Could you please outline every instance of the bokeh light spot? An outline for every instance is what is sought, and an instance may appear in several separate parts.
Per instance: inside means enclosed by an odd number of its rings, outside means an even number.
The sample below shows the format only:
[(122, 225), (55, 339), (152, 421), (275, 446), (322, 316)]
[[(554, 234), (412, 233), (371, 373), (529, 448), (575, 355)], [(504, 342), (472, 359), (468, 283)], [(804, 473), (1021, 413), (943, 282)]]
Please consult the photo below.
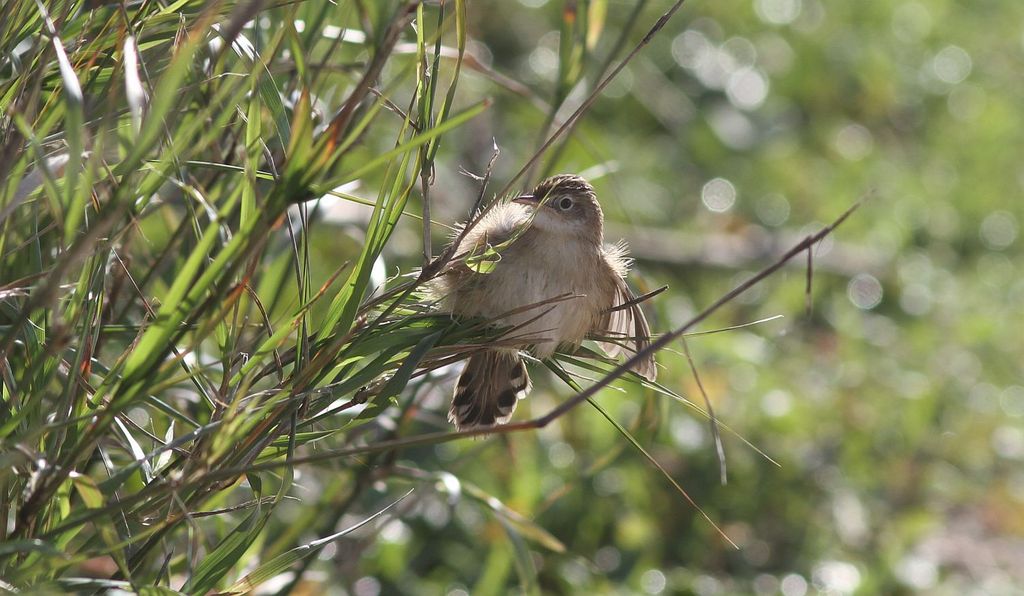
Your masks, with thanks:
[(530, 53), (528, 61), (533, 72), (542, 77), (551, 75), (558, 69), (558, 57), (555, 51), (548, 47), (543, 46), (539, 46)]
[(782, 195), (778, 193), (771, 193), (763, 196), (755, 202), (754, 208), (756, 216), (765, 224), (769, 226), (776, 227), (785, 223), (789, 219), (790, 211), (790, 205), (788, 200)]
[(985, 111), (987, 100), (986, 92), (978, 86), (967, 84), (957, 86), (951, 91), (947, 99), (947, 107), (950, 114), (961, 121), (970, 121), (975, 120), (982, 116)]
[(732, 149), (741, 150), (750, 148), (754, 143), (756, 136), (756, 131), (753, 124), (744, 113), (734, 108), (729, 104), (722, 104), (711, 110), (708, 118), (708, 122), (716, 136), (720, 139), (723, 144)]
[(646, 593), (651, 594), (660, 594), (665, 588), (667, 584), (667, 580), (665, 575), (662, 571), (655, 569), (650, 569), (642, 574), (640, 581), (642, 590)]
[(753, 67), (756, 63), (758, 54), (757, 49), (753, 43), (748, 39), (744, 37), (736, 36), (728, 39), (722, 44), (721, 49), (730, 55), (735, 66), (740, 69)]
[(711, 211), (721, 213), (729, 210), (734, 204), (736, 200), (736, 190), (731, 182), (723, 178), (714, 178), (708, 182), (703, 186), (701, 195), (703, 204)]
[(617, 569), (621, 563), (621, 554), (619, 550), (613, 546), (604, 546), (597, 550), (594, 556), (594, 561), (598, 567), (603, 572), (608, 573)]
[(927, 285), (919, 283), (912, 283), (905, 286), (902, 290), (899, 300), (900, 307), (907, 313), (911, 315), (918, 316), (924, 315), (931, 310), (933, 303), (933, 296), (931, 291)]
[(689, 417), (680, 417), (672, 420), (670, 428), (670, 433), (675, 443), (683, 449), (691, 451), (701, 448), (705, 444), (706, 438), (705, 429), (704, 425)]
[(925, 590), (933, 587), (938, 579), (938, 570), (935, 562), (931, 559), (919, 556), (912, 555), (903, 558), (897, 565), (894, 571), (897, 577), (901, 582), (910, 587), (917, 590)]
[(780, 583), (780, 590), (784, 596), (806, 596), (808, 589), (808, 584), (806, 580), (803, 576), (794, 573), (785, 576)]
[(575, 450), (568, 443), (559, 441), (551, 445), (548, 450), (548, 457), (553, 466), (557, 468), (565, 468), (571, 465), (575, 459)]
[(972, 61), (970, 56), (963, 48), (953, 45), (949, 45), (937, 53), (932, 63), (932, 67), (937, 77), (945, 83), (954, 84), (960, 83), (970, 74), (972, 67)]
[(752, 110), (760, 106), (767, 97), (769, 89), (769, 80), (759, 69), (747, 67), (736, 71), (730, 76), (726, 86), (726, 94), (732, 104), (741, 109)]
[(1012, 385), (1001, 391), (999, 399), (1000, 405), (1005, 413), (1009, 416), (1017, 418), (1024, 417), (1024, 386), (1016, 385)]
[(764, 413), (769, 416), (775, 418), (781, 417), (786, 415), (792, 410), (792, 396), (787, 392), (780, 389), (773, 389), (764, 395), (761, 401), (761, 408)]
[(406, 544), (413, 537), (413, 533), (409, 526), (400, 520), (395, 519), (384, 525), (380, 532), (380, 537), (383, 542), (398, 544)]
[(857, 307), (861, 309), (868, 310), (874, 308), (881, 302), (883, 295), (883, 289), (880, 283), (874, 276), (867, 274), (858, 274), (852, 278), (848, 285), (847, 291), (849, 300)]
[(921, 40), (931, 31), (933, 18), (927, 7), (918, 2), (907, 2), (898, 6), (893, 13), (891, 25), (894, 34), (903, 41), (914, 42)]
[(1009, 212), (1000, 210), (990, 213), (982, 222), (980, 229), (980, 237), (987, 247), (994, 250), (1002, 250), (1007, 248), (1016, 240), (1018, 233), (1018, 225), (1015, 217)]
[(756, 0), (754, 5), (756, 13), (761, 20), (767, 23), (777, 25), (784, 25), (789, 24), (796, 20), (800, 14), (802, 7), (802, 0)]
[(769, 594), (776, 594), (780, 592), (780, 582), (775, 576), (768, 574), (760, 574), (754, 579), (753, 586), (755, 593), (768, 595)]
[(377, 596), (381, 591), (381, 585), (380, 581), (373, 577), (367, 576), (359, 579), (355, 582), (353, 591), (356, 596)]
[(861, 582), (861, 576), (857, 567), (850, 563), (842, 561), (824, 561), (815, 567), (813, 575), (815, 585), (828, 593), (837, 594), (851, 594), (857, 589)]
[(871, 151), (873, 147), (873, 138), (871, 132), (863, 126), (858, 124), (850, 124), (837, 131), (835, 142), (835, 147), (842, 157), (851, 161), (859, 161), (868, 155)]
[(687, 69), (696, 69), (701, 62), (706, 59), (712, 50), (711, 43), (703, 33), (692, 29), (688, 29), (675, 37), (671, 45), (671, 53), (678, 64)]
[(1019, 428), (1011, 426), (1000, 426), (992, 432), (991, 441), (993, 449), (1000, 457), (1018, 460), (1024, 459), (1024, 432)]
[(145, 427), (149, 424), (150, 418), (149, 413), (143, 408), (137, 407), (129, 410), (127, 415), (134, 423), (141, 427)]

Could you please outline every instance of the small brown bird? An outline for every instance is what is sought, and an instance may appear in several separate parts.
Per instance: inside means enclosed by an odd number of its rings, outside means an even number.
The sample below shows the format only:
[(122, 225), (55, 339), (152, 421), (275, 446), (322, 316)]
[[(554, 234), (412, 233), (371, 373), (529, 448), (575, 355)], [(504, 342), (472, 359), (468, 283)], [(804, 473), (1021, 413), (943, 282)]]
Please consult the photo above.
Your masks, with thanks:
[[(603, 214), (591, 184), (575, 175), (559, 175), (543, 181), (531, 192), (495, 206), (463, 236), (452, 262), (440, 278), (440, 290), (446, 309), (458, 316), (482, 317), (512, 329), (504, 338), (522, 338), (520, 345), (542, 359), (551, 356), (560, 345), (578, 346), (588, 335), (594, 337), (608, 356), (632, 355), (649, 345), (650, 330), (638, 304), (616, 308), (634, 299), (624, 280), (630, 263), (624, 245), (605, 246), (603, 242)], [(530, 391), (531, 382), (521, 354), (514, 346), (483, 350), (470, 357), (457, 383), (448, 417), (459, 429), (507, 423), (519, 401)], [(656, 366), (652, 355), (636, 364), (633, 370), (650, 380), (655, 380)], [(500, 256), (483, 268), (472, 260), (496, 246)], [(567, 294), (572, 297), (558, 301), (551, 300)]]

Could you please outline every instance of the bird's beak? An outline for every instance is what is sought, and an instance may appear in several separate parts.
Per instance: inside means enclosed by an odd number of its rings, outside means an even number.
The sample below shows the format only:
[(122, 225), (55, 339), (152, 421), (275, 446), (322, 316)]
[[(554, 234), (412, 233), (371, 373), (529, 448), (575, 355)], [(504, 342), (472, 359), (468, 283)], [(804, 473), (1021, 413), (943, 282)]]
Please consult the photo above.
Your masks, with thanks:
[(530, 194), (523, 194), (513, 199), (513, 202), (533, 207), (537, 207), (539, 205), (539, 201), (534, 195)]

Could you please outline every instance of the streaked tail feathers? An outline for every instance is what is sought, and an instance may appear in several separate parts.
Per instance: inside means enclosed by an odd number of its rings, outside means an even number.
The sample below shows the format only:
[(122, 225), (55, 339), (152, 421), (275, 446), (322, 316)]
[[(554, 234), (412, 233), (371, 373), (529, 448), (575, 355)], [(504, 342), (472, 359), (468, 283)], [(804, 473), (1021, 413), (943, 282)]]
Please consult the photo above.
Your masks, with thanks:
[(526, 396), (532, 385), (524, 361), (516, 350), (488, 350), (470, 357), (457, 383), (447, 419), (461, 429), (506, 423), (511, 417), (519, 400)]

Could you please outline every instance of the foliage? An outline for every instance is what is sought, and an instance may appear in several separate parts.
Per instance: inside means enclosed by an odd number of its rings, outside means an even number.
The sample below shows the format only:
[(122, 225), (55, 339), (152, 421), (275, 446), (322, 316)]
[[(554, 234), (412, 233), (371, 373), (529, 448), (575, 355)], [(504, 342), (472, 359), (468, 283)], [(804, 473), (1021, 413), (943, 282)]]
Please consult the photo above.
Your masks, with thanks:
[[(651, 37), (643, 37), (669, 3), (545, 2), (138, 2), (14, 0), (0, 7), (0, 424), (0, 578), (11, 588), (279, 591), (344, 584), (353, 593), (542, 591), (755, 592), (942, 590), (957, 593), (977, 582), (996, 593), (1020, 586), (1024, 476), (1011, 465), (1024, 457), (1024, 390), (1020, 383), (1020, 246), (1019, 105), (1022, 89), (1006, 56), (1020, 56), (1020, 5), (990, 1), (973, 8), (940, 1), (837, 5), (805, 0), (688, 4)], [(606, 236), (628, 238), (639, 261), (638, 290), (672, 286), (648, 304), (656, 331), (672, 330), (864, 195), (864, 208), (815, 251), (809, 311), (802, 267), (786, 268), (703, 323), (700, 331), (741, 327), (687, 339), (701, 388), (679, 345), (659, 355), (661, 387), (623, 379), (543, 429), (464, 440), (443, 420), (453, 363), (494, 334), (436, 313), (419, 285), (436, 270), (451, 222), (468, 218), (473, 203), (556, 171), (580, 171), (594, 181), (609, 219)], [(614, 366), (588, 352), (561, 356), (515, 418), (543, 415)], [(701, 414), (704, 390), (720, 420), (729, 483), (722, 485), (712, 429)], [(647, 42), (577, 123), (568, 118), (630, 51)], [(738, 551), (672, 487), (676, 482), (739, 547)], [(553, 131), (568, 121), (569, 132), (538, 153)], [(987, 555), (981, 566), (960, 553), (964, 548)]]

